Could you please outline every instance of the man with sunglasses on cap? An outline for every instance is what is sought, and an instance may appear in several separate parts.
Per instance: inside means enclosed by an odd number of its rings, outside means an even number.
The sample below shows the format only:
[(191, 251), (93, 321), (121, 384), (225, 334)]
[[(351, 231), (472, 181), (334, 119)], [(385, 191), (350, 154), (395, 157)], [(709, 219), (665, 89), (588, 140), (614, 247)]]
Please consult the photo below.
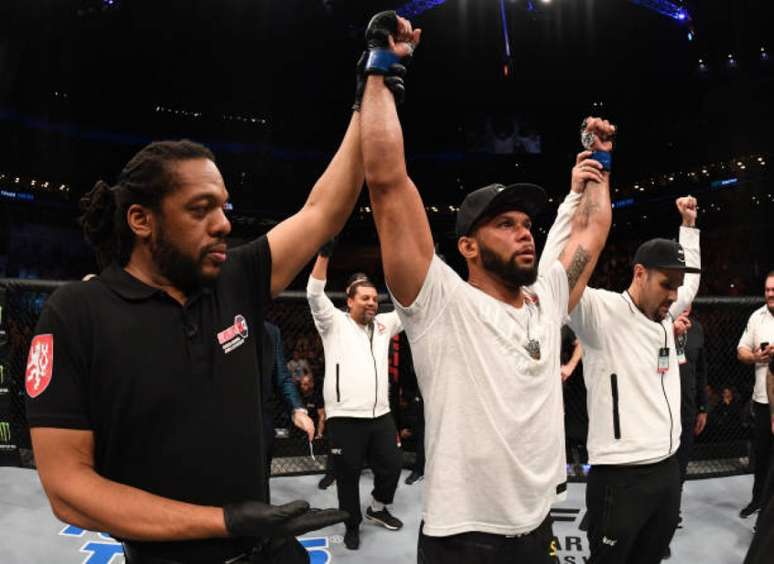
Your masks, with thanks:
[[(418, 559), (422, 563), (474, 562), (478, 563), (527, 562), (533, 564), (557, 562), (548, 509), (564, 486), (566, 478), (559, 354), (561, 323), (579, 298), (605, 241), (611, 221), (608, 174), (598, 160), (609, 162), (614, 127), (602, 119), (588, 119), (584, 130), (599, 158), (589, 160), (590, 152), (581, 155), (573, 172), (573, 198), (582, 202), (571, 222), (571, 235), (562, 256), (539, 274), (531, 224), (548, 199), (542, 188), (532, 184), (490, 185), (468, 194), (457, 214), (458, 249), (467, 261), (469, 274), (467, 282), (435, 255), (431, 231), (420, 195), (406, 170), (401, 125), (381, 75), (388, 67), (382, 61), (407, 57), (419, 41), (420, 30), (413, 31), (409, 22), (386, 12), (384, 42), (370, 45), (373, 54), (366, 68), (369, 76), (362, 105), (361, 146), (387, 283), (410, 343), (418, 381), (425, 403), (427, 463)], [(504, 374), (513, 384), (502, 386)]]
[[(659, 562), (666, 555), (679, 518), (681, 480), (676, 453), (680, 445), (681, 425), (680, 374), (672, 325), (677, 316), (690, 305), (698, 290), (700, 281), (699, 231), (696, 227), (697, 199), (687, 196), (676, 200), (676, 206), (682, 218), (678, 242), (665, 239), (653, 239), (641, 244), (634, 257), (633, 276), (629, 288), (622, 293), (586, 287), (578, 306), (571, 312), (570, 325), (581, 341), (584, 351), (584, 372), (588, 396), (589, 419), (588, 450), (591, 467), (586, 490), (589, 525), (588, 533), (592, 564), (615, 563), (642, 564)], [(544, 258), (557, 254), (567, 235), (555, 231), (547, 241)]]
[(325, 293), (328, 266), (333, 246), (331, 241), (320, 250), (307, 284), (307, 295), (313, 319), (322, 341), (325, 355), (325, 374), (323, 389), (333, 473), (336, 479), (339, 507), (348, 513), (344, 543), (349, 550), (358, 550), (360, 542), (359, 530), (362, 519), (359, 484), (363, 460), (367, 459), (374, 475), (374, 485), (371, 502), (366, 511), (365, 519), (394, 531), (403, 527), (402, 522), (390, 513), (388, 507), (393, 501), (401, 473), (402, 455), (398, 445), (398, 434), (389, 406), (389, 351), (392, 338), (403, 330), (396, 312), (378, 314), (377, 288), (364, 273), (355, 273), (346, 286), (347, 312), (337, 309)]

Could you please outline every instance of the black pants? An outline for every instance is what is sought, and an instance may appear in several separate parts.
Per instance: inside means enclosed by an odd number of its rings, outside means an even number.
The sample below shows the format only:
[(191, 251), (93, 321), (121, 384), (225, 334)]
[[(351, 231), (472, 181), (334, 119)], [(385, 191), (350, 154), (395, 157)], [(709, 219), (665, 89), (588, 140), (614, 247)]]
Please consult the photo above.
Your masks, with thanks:
[(686, 413), (682, 420), (682, 430), (680, 440), (680, 446), (676, 453), (679, 466), (681, 484), (686, 480), (687, 474), (687, 466), (690, 460), (692, 454), (694, 443), (694, 428), (696, 421), (696, 411), (690, 413)]
[(335, 476), (334, 463), (334, 456), (329, 453), (326, 459), (326, 463), (325, 476)]
[(592, 466), (588, 476), (586, 496), (589, 522), (588, 536), (591, 552), (590, 564), (653, 564), (661, 562), (677, 526), (680, 500), (680, 478), (677, 460), (674, 456), (660, 463), (637, 466)]
[(384, 504), (392, 503), (401, 473), (402, 459), (401, 452), (397, 445), (397, 431), (392, 417), (389, 413), (374, 419), (333, 417), (327, 421), (331, 448), (331, 453), (334, 457), (334, 472), (336, 477), (339, 508), (350, 513), (350, 518), (346, 523), (347, 528), (357, 528), (362, 520), (359, 491), (359, 481), (364, 457), (366, 458), (374, 474), (374, 487), (372, 494), (375, 499)]
[(294, 537), (289, 537), (258, 543), (245, 540), (231, 539), (231, 544), (242, 546), (229, 549), (227, 545), (229, 541), (216, 541), (221, 547), (208, 547), (203, 550), (189, 549), (183, 549), (177, 556), (171, 551), (164, 551), (161, 556), (154, 549), (144, 547), (141, 543), (125, 542), (123, 546), (126, 564), (181, 564), (200, 563), (214, 564), (218, 563), (245, 564), (308, 564), (310, 560), (309, 555), (305, 548)]
[(762, 498), (763, 490), (765, 486), (772, 453), (772, 443), (771, 420), (769, 408), (768, 404), (762, 404), (757, 402), (753, 402), (754, 434), (754, 441), (753, 445), (754, 455), (754, 480), (752, 496), (752, 500), (759, 502)]
[(526, 535), (509, 537), (501, 535), (477, 532), (466, 533), (443, 537), (431, 537), (423, 534), (423, 523), (420, 527), (418, 546), (418, 564), (446, 564), (454, 562), (469, 564), (553, 564), (558, 562), (557, 545), (552, 531), (551, 518), (547, 517), (538, 528)]
[(273, 423), (268, 427), (266, 426), (267, 422), (265, 420), (264, 425), (265, 451), (265, 474), (266, 478), (265, 499), (266, 503), (270, 503), (270, 480), (272, 473), (272, 462), (274, 446), (275, 436), (273, 425)]

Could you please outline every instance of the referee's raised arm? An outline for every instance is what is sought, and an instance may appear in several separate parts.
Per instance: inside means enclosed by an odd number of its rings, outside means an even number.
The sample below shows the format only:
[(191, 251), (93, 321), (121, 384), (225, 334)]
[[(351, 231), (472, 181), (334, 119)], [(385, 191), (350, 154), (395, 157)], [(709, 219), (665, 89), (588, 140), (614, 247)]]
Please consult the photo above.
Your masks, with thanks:
[(360, 147), (360, 114), (356, 111), (352, 115), (348, 128), (340, 147), (325, 171), (315, 184), (304, 205), (299, 211), (276, 226), (267, 233), (272, 259), (271, 288), (272, 296), (276, 296), (286, 288), (302, 268), (324, 243), (340, 232), (350, 215), (361, 190), (364, 180), (362, 155)]

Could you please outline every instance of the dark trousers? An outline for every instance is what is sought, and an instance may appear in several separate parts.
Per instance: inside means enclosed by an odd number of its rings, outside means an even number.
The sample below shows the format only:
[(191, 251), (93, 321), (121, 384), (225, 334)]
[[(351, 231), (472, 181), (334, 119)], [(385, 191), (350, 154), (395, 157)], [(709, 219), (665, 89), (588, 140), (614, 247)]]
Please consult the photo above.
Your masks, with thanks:
[(680, 500), (680, 477), (677, 459), (673, 456), (666, 460), (655, 464), (632, 466), (592, 466), (588, 476), (586, 499), (589, 521), (588, 536), (591, 553), (589, 564), (653, 564), (661, 562), (677, 526)]
[[(221, 546), (207, 546), (205, 541), (200, 548), (192, 547), (183, 548), (177, 555), (174, 550), (159, 551), (146, 547), (142, 543), (124, 542), (123, 546), (126, 564), (185, 564), (200, 563), (215, 564), (219, 563), (242, 564), (308, 564), (310, 560), (309, 555), (305, 548), (293, 537), (273, 539), (270, 541), (260, 542), (236, 539), (220, 540), (212, 541)], [(235, 546), (228, 549), (229, 543)]]
[(334, 460), (334, 472), (336, 477), (339, 508), (350, 513), (350, 518), (346, 523), (347, 528), (357, 528), (362, 520), (359, 491), (359, 482), (362, 466), (362, 462), (365, 457), (374, 474), (374, 487), (372, 494), (375, 499), (384, 504), (392, 503), (401, 473), (402, 456), (397, 444), (397, 431), (392, 417), (389, 413), (374, 419), (335, 417), (328, 420), (328, 427), (331, 449)]
[(469, 564), (553, 564), (558, 562), (557, 547), (552, 529), (550, 517), (546, 517), (542, 524), (532, 532), (521, 536), (507, 536), (476, 532), (466, 533), (443, 537), (431, 537), (423, 534), (423, 523), (420, 527), (418, 546), (418, 564), (446, 564), (454, 562)]
[(761, 501), (763, 492), (766, 481), (772, 453), (772, 443), (771, 418), (768, 404), (762, 404), (757, 402), (753, 402), (754, 433), (753, 454), (755, 459), (754, 464), (754, 480), (752, 496), (753, 501)]
[(681, 484), (686, 480), (687, 474), (687, 466), (690, 460), (692, 454), (694, 443), (694, 428), (696, 420), (696, 412), (684, 414), (682, 421), (682, 430), (680, 440), (680, 446), (676, 453), (679, 466)]
[(326, 458), (326, 464), (325, 475), (328, 476), (335, 476), (334, 463), (334, 456), (329, 453), (327, 457)]

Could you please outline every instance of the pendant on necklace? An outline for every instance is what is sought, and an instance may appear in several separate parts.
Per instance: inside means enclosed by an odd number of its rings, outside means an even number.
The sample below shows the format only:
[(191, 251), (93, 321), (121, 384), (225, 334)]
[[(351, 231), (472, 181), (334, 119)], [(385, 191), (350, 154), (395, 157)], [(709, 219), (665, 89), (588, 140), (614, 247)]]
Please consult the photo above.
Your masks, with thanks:
[(524, 347), (530, 356), (535, 360), (540, 360), (541, 357), (540, 342), (534, 339), (529, 339), (527, 343)]

